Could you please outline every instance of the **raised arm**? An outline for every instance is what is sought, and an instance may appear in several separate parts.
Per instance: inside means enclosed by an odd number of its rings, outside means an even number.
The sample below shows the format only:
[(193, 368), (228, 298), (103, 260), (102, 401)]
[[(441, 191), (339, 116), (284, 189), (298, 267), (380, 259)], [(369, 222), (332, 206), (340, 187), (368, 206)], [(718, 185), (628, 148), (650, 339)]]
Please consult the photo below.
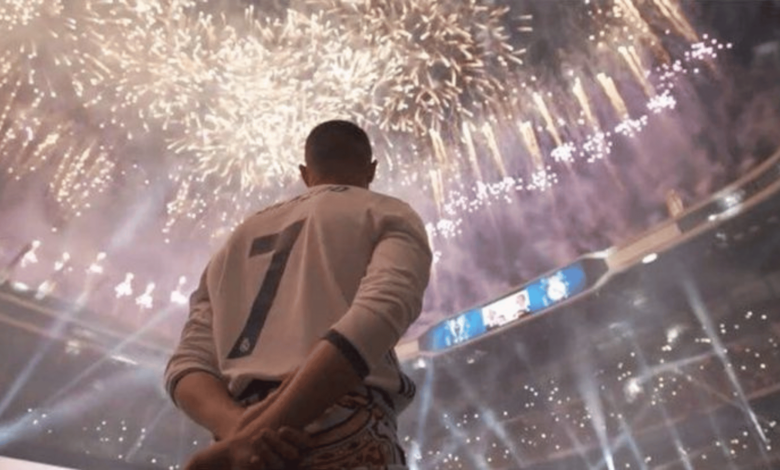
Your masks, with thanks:
[(219, 371), (212, 332), (212, 313), (206, 279), (206, 270), (203, 274), (198, 287), (190, 298), (190, 312), (182, 333), (179, 345), (172, 355), (165, 372), (166, 387), (175, 404), (194, 421), (207, 429), (218, 439), (226, 437), (233, 429), (244, 410), (233, 400)]

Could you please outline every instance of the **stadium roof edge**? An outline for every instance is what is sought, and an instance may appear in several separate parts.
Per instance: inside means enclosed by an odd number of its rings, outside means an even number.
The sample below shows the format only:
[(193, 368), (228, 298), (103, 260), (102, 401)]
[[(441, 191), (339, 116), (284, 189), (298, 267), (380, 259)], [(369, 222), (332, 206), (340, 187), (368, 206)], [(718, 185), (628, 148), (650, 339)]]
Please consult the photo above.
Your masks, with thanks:
[[(588, 254), (578, 257), (574, 261), (591, 258), (602, 258), (606, 260), (610, 273), (599, 280), (598, 286), (602, 285), (617, 272), (623, 271), (652, 255), (656, 255), (725, 221), (761, 202), (780, 190), (780, 147), (772, 156), (751, 170), (745, 175), (685, 210), (679, 214), (664, 221), (625, 243), (599, 252)], [(449, 316), (435, 323), (417, 338), (403, 343), (396, 348), (396, 352), (402, 362), (410, 361), (421, 355), (420, 339), (437, 326), (478, 307), (473, 307)], [(497, 299), (510, 295), (533, 282), (560, 270), (558, 268), (512, 289), (506, 293), (480, 305), (486, 305)], [(520, 322), (515, 321), (504, 326), (501, 330), (516, 326)], [(462, 344), (472, 343), (471, 339)]]

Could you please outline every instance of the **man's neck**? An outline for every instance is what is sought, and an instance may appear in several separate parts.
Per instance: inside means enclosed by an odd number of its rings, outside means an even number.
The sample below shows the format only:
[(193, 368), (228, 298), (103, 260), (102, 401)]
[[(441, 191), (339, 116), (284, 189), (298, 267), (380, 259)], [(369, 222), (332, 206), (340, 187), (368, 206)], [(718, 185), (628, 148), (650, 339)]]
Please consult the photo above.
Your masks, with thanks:
[(317, 181), (310, 185), (310, 188), (313, 188), (317, 186), (330, 185), (348, 186), (352, 186), (361, 188), (365, 189), (369, 189), (367, 185), (343, 180), (334, 180), (322, 179), (324, 180)]

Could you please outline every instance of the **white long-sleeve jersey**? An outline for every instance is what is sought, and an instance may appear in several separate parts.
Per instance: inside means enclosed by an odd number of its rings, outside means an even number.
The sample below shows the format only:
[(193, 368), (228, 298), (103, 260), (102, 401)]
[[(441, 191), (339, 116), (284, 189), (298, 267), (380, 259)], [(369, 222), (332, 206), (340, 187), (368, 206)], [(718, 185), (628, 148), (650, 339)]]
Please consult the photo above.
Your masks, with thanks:
[(412, 208), (400, 200), (353, 186), (322, 185), (311, 188), (300, 196), (268, 208), (249, 218), (234, 231), (224, 246), (213, 256), (190, 300), (190, 313), (177, 348), (170, 359), (165, 375), (166, 386), (171, 396), (178, 381), (189, 372), (204, 371), (223, 379), (235, 397), (253, 380), (277, 381), (301, 366), (319, 340), (328, 339), (342, 351), (368, 385), (381, 389), (392, 399), (398, 411), (407, 405), (414, 394), (414, 385), (400, 370), (393, 348), (421, 311), (423, 294), (428, 282), (432, 258), (425, 229), (420, 218)]

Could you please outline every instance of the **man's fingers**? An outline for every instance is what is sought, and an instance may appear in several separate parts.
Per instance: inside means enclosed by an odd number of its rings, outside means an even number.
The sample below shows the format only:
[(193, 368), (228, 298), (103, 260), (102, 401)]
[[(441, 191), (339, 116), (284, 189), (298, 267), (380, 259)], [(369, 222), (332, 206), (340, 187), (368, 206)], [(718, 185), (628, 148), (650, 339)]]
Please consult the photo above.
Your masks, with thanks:
[(184, 470), (205, 470), (209, 467), (201, 461), (196, 458), (191, 460), (186, 465)]
[(267, 463), (267, 467), (271, 469), (282, 469), (285, 467), (285, 463), (281, 456), (279, 455), (268, 445), (267, 440), (269, 435), (274, 434), (273, 431), (265, 429), (258, 436), (253, 439), (253, 446), (257, 455)]
[(286, 442), (294, 445), (300, 450), (304, 450), (313, 446), (313, 440), (308, 433), (289, 427), (282, 427), (279, 432), (279, 437)]
[(209, 470), (215, 468), (221, 468), (226, 466), (229, 462), (229, 456), (227, 453), (227, 448), (222, 444), (217, 443), (196, 453), (187, 464), (186, 470)]
[(300, 453), (298, 448), (294, 445), (282, 439), (277, 433), (270, 432), (262, 436), (262, 438), (271, 450), (285, 460), (290, 461), (296, 461), (300, 459)]
[(254, 470), (267, 468), (262, 460), (262, 456), (258, 456), (254, 448), (252, 440), (248, 437), (239, 435), (225, 442), (229, 447), (230, 458), (227, 465), (215, 466), (208, 467), (208, 470), (221, 470), (225, 469), (238, 470)]
[(243, 461), (236, 461), (231, 464), (230, 470), (255, 470), (261, 468), (263, 469), (267, 467), (261, 465), (261, 462), (258, 457), (254, 456), (251, 459)]

